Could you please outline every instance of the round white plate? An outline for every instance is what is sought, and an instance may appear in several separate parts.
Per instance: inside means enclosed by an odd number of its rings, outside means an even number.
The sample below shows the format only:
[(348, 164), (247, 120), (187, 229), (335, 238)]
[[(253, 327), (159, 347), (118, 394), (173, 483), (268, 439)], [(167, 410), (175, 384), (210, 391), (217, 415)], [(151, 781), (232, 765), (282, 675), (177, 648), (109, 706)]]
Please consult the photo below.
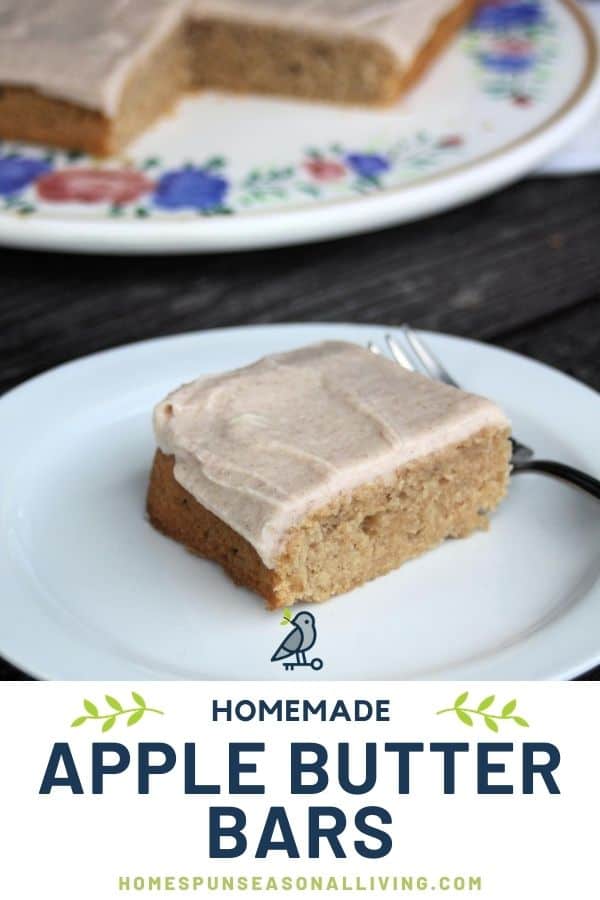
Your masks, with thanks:
[[(0, 399), (0, 470), (3, 474), (0, 498), (0, 653), (35, 675), (55, 679), (285, 679), (307, 677), (317, 679), (520, 679), (567, 678), (600, 661), (600, 508), (596, 500), (537, 474), (514, 477), (509, 496), (493, 519), (490, 532), (451, 542), (392, 573), (327, 603), (311, 607), (317, 618), (318, 638), (314, 653), (325, 662), (322, 670), (287, 671), (269, 659), (286, 632), (279, 613), (265, 611), (261, 598), (233, 585), (216, 565), (196, 557), (152, 529), (144, 515), (145, 490), (154, 448), (151, 407), (174, 387), (201, 374), (244, 365), (262, 355), (333, 337), (358, 342), (382, 338), (385, 328), (349, 325), (287, 325), (235, 328), (154, 340), (95, 355), (61, 367), (31, 381)], [(598, 476), (600, 399), (597, 394), (558, 372), (511, 353), (469, 341), (429, 334), (432, 346), (462, 383), (497, 400), (512, 417), (516, 433), (543, 454), (580, 466)]]
[(127, 158), (104, 162), (8, 142), (0, 150), (0, 243), (17, 246), (93, 252), (181, 252), (247, 249), (340, 236), (402, 222), (444, 210), (497, 188), (532, 170), (583, 127), (597, 108), (600, 94), (597, 41), (592, 27), (571, 0), (496, 0), (484, 4), (470, 28), (466, 28), (413, 92), (390, 110), (373, 111), (251, 97), (234, 97), (205, 93), (182, 101), (174, 115), (163, 120), (131, 147)]

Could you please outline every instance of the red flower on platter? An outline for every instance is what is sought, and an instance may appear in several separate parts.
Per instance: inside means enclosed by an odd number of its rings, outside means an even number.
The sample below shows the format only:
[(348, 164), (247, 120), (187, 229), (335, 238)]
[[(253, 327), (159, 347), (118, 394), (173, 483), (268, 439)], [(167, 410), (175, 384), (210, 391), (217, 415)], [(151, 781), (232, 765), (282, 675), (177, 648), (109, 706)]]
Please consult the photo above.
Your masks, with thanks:
[(74, 168), (51, 172), (41, 177), (36, 184), (37, 193), (44, 201), (57, 203), (66, 202), (93, 203), (106, 202), (116, 204), (130, 203), (154, 189), (154, 183), (144, 175), (133, 170), (119, 170)]
[(497, 41), (497, 51), (507, 54), (526, 56), (533, 54), (534, 50), (534, 47), (531, 41), (526, 40), (513, 37), (508, 39)]
[(304, 163), (305, 168), (311, 175), (315, 179), (321, 181), (331, 181), (340, 179), (346, 175), (346, 169), (343, 164), (335, 160), (330, 160), (319, 158), (315, 158)]
[(464, 142), (462, 137), (460, 135), (452, 134), (440, 138), (437, 146), (444, 149), (462, 146)]

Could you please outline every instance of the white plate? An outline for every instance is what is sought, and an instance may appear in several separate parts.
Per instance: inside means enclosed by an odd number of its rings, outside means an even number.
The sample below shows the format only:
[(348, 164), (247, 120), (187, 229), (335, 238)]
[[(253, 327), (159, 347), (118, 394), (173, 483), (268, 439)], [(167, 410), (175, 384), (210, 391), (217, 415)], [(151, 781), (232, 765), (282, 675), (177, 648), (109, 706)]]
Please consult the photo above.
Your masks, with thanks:
[[(37, 676), (58, 679), (287, 679), (302, 676), (270, 662), (271, 653), (286, 634), (278, 613), (268, 613), (258, 597), (233, 585), (215, 564), (199, 559), (153, 530), (144, 517), (145, 491), (154, 445), (151, 429), (151, 406), (173, 387), (200, 374), (244, 365), (261, 355), (332, 337), (361, 343), (382, 337), (384, 329), (373, 326), (331, 325), (284, 325), (237, 328), (159, 339), (88, 357), (38, 377), (0, 399), (0, 467), (3, 477), (0, 499), (0, 653)], [(307, 671), (314, 679), (519, 679), (566, 678), (589, 668), (600, 659), (600, 509), (597, 502), (567, 486), (536, 475), (514, 477), (509, 496), (494, 517), (491, 532), (451, 543), (349, 594), (314, 607), (319, 636), (315, 651), (325, 664), (322, 672)], [(542, 453), (579, 466), (598, 476), (600, 399), (597, 394), (558, 372), (508, 352), (461, 339), (432, 334), (431, 345), (464, 384), (499, 401), (513, 418), (516, 433)]]
[[(129, 157), (104, 163), (13, 143), (5, 144), (0, 159), (0, 243), (26, 247), (95, 252), (182, 252), (245, 249), (334, 237), (403, 222), (452, 207), (504, 185), (535, 168), (577, 132), (595, 112), (600, 94), (597, 44), (594, 30), (571, 0), (496, 0), (483, 6), (474, 26), (464, 31), (411, 94), (390, 110), (370, 111), (279, 100), (202, 94), (181, 103), (173, 116), (162, 121), (131, 147)], [(95, 169), (95, 202), (67, 202), (67, 198), (80, 197), (82, 169)], [(124, 182), (131, 193), (128, 200), (112, 204), (106, 197), (119, 198)]]

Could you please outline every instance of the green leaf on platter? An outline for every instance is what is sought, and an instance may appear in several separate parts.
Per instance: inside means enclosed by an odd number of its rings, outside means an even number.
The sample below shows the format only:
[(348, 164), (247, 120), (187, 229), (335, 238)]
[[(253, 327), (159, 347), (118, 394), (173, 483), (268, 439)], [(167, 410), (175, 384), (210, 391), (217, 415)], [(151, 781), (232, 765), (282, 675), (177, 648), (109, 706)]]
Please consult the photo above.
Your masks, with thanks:
[(490, 695), (483, 700), (482, 700), (477, 709), (478, 712), (482, 712), (490, 707), (493, 703), (495, 699), (495, 695)]
[(84, 699), (83, 705), (87, 712), (93, 717), (97, 717), (99, 713), (98, 714), (98, 709), (94, 703), (87, 699)]
[(82, 717), (78, 717), (71, 723), (71, 727), (78, 727), (82, 725), (86, 720), (87, 722), (87, 716), (80, 716)]
[(141, 708), (132, 713), (129, 717), (127, 721), (127, 726), (131, 726), (139, 722), (142, 717), (144, 713), (144, 708)]
[(459, 695), (456, 699), (454, 703), (454, 707), (457, 708), (463, 705), (466, 701), (468, 697), (468, 691), (465, 691), (465, 692)]
[(522, 727), (526, 727), (526, 728), (530, 727), (528, 722), (523, 718), (519, 716), (513, 716), (513, 721), (518, 725)]
[(460, 708), (456, 707), (455, 709), (459, 719), (466, 725), (471, 726), (473, 725), (473, 720), (470, 715)]
[(499, 730), (497, 722), (493, 719), (485, 715), (484, 719), (486, 726), (492, 731), (497, 733)]
[(213, 156), (207, 160), (204, 164), (203, 168), (208, 169), (222, 169), (225, 165), (225, 160), (223, 156)]
[(106, 701), (111, 708), (119, 712), (123, 712), (123, 707), (117, 699), (112, 696), (107, 694), (105, 697)]
[(146, 702), (142, 696), (134, 691), (132, 691), (132, 697), (136, 704), (141, 707), (144, 708), (147, 706)]
[(516, 699), (513, 699), (504, 706), (502, 710), (502, 716), (505, 717), (510, 716), (514, 711), (517, 705)]
[(304, 183), (298, 184), (298, 189), (304, 193), (311, 196), (316, 197), (320, 196), (320, 191), (318, 187), (310, 184)]
[(115, 725), (116, 719), (115, 715), (105, 720), (102, 727), (102, 732), (107, 732)]

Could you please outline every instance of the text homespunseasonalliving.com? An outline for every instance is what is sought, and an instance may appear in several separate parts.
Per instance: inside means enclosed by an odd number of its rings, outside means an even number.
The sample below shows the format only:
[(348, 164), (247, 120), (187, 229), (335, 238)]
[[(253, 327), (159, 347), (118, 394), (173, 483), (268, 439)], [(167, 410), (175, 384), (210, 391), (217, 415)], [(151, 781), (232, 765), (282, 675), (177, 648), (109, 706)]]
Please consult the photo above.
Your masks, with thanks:
[(434, 890), (445, 892), (480, 892), (483, 888), (483, 878), (479, 875), (444, 874), (435, 876), (419, 875), (340, 876), (334, 875), (305, 876), (301, 875), (268, 876), (250, 875), (225, 876), (194, 875), (119, 875), (117, 879), (117, 890), (122, 893), (163, 892), (251, 892), (266, 891), (281, 892), (296, 891), (321, 892), (418, 893)]

